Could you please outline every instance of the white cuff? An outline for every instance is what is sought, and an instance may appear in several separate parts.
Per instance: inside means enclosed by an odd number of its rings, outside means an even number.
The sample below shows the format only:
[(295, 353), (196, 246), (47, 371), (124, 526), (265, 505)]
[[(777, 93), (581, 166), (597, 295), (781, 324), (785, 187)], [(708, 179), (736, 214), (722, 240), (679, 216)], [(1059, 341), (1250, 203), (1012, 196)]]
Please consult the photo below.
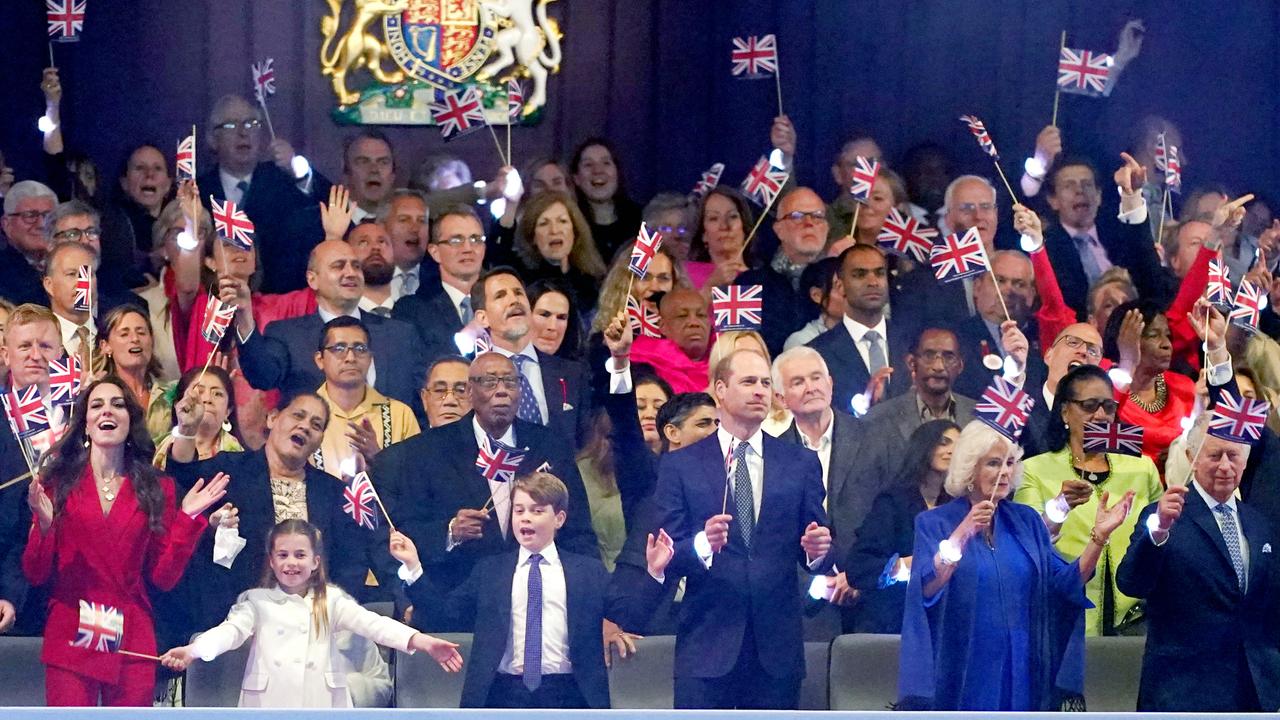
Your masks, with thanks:
[(655, 575), (651, 572), (648, 572), (649, 576), (654, 580), (660, 584), (664, 584), (665, 580), (665, 573), (661, 575)]
[(714, 558), (714, 554), (711, 550), (705, 531), (700, 531), (694, 538), (693, 546), (703, 564), (707, 569), (711, 568)]
[(414, 570), (410, 571), (406, 565), (402, 563), (397, 572), (398, 577), (408, 585), (414, 584), (424, 573), (424, 569), (421, 564)]
[(243, 335), (239, 332), (238, 325), (236, 328), (236, 335), (239, 341), (242, 346), (253, 334), (252, 328), (248, 334)]
[(1227, 384), (1230, 380), (1233, 374), (1232, 369), (1231, 359), (1228, 353), (1227, 361), (1216, 365), (1209, 365), (1207, 369), (1206, 378), (1209, 385), (1214, 386), (1221, 386)]
[[(1136, 191), (1141, 200), (1140, 205), (1126, 212), (1120, 212), (1117, 217), (1121, 223), (1133, 225), (1138, 225), (1146, 223), (1148, 219), (1148, 209), (1145, 197), (1141, 197), (1141, 191)], [(1121, 195), (1121, 204), (1123, 205), (1124, 194), (1117, 188)]]
[(615, 358), (611, 356), (606, 360), (605, 367), (610, 376), (610, 394), (625, 394), (631, 392), (633, 386), (630, 363), (620, 369), (616, 369)]
[(826, 557), (826, 553), (823, 554), (815, 559), (807, 561), (806, 566), (809, 570), (815, 570), (821, 563)]
[(214, 563), (230, 570), (238, 555), (246, 545), (247, 540), (240, 536), (237, 528), (230, 528), (219, 525), (215, 532), (215, 538), (212, 558)]
[(446, 552), (452, 551), (459, 543), (454, 540), (452, 536), (451, 529), (452, 522), (446, 529), (446, 546), (445, 548)]

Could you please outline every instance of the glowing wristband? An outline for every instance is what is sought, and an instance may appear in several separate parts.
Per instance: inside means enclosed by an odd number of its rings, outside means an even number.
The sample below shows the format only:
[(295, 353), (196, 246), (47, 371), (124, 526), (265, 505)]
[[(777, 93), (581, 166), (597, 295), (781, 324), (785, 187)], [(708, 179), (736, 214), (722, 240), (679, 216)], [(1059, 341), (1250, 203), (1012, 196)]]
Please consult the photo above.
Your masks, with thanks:
[(706, 535), (705, 531), (698, 533), (695, 537), (693, 543), (694, 550), (700, 558), (707, 558), (713, 555), (712, 549)]
[(1052, 523), (1057, 524), (1063, 523), (1068, 515), (1071, 508), (1064, 495), (1061, 494), (1045, 503), (1044, 510), (1045, 517)]
[(1037, 158), (1033, 156), (1027, 158), (1024, 162), (1024, 170), (1026, 174), (1034, 180), (1041, 181), (1045, 178), (1046, 173), (1046, 169), (1043, 163)]
[(938, 552), (939, 558), (944, 565), (953, 565), (959, 562), (962, 558), (962, 552), (959, 546), (949, 539), (944, 539), (939, 543)]

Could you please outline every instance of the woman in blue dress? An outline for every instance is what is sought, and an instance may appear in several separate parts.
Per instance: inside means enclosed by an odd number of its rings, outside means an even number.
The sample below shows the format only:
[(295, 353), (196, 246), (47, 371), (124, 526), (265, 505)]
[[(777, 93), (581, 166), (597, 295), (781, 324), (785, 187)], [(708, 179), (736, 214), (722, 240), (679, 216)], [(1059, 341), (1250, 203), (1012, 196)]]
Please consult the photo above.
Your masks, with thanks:
[(1089, 543), (1076, 561), (1068, 564), (1056, 553), (1038, 511), (1007, 501), (1021, 478), (1021, 448), (1005, 435), (979, 420), (965, 426), (956, 444), (944, 488), (955, 500), (916, 517), (914, 558), (904, 611), (899, 688), (900, 709), (1019, 711), (1049, 711), (1081, 706), (1083, 679), (1083, 609), (1088, 606), (1083, 585), (1095, 569), (1102, 547), (1130, 510), (1132, 492), (1110, 507), (1104, 493)]

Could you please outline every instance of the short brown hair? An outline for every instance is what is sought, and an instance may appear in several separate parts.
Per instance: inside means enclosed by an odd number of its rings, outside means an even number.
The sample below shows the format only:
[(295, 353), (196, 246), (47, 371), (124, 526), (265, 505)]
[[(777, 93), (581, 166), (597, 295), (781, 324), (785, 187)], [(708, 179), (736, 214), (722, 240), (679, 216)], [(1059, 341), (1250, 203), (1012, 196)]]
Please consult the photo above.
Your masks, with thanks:
[(535, 503), (543, 505), (550, 505), (555, 512), (567, 512), (568, 506), (568, 491), (564, 482), (550, 472), (536, 471), (530, 474), (517, 479), (512, 488), (512, 498), (517, 491), (524, 491)]
[(720, 358), (713, 368), (711, 383), (712, 387), (718, 382), (723, 382), (728, 383), (732, 376), (732, 364), (734, 359), (741, 354), (751, 354), (761, 358), (767, 365), (771, 364), (769, 358), (755, 349), (745, 348), (740, 349), (736, 349)]
[(58, 323), (57, 318), (49, 308), (43, 305), (28, 303), (18, 306), (12, 310), (6, 322), (6, 331), (19, 326), (43, 322), (49, 323), (57, 327)]

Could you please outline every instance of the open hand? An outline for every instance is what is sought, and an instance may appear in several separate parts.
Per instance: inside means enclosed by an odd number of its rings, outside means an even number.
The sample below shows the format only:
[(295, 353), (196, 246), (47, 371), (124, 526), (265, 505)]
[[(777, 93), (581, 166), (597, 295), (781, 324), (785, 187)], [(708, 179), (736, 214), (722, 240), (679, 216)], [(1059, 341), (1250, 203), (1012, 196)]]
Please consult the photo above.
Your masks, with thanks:
[(346, 187), (341, 185), (334, 185), (330, 188), (328, 204), (323, 202), (319, 204), (325, 240), (343, 240), (350, 226), (354, 210), (349, 198), (349, 193)]
[(1101, 497), (1096, 514), (1094, 528), (1095, 532), (1104, 543), (1112, 533), (1125, 519), (1130, 511), (1135, 493), (1131, 490), (1126, 492), (1122, 499), (1113, 506), (1108, 507), (1110, 495), (1104, 491)]
[(663, 576), (666, 568), (674, 555), (674, 540), (661, 528), (656, 538), (651, 532), (647, 537), (646, 550), (646, 559), (649, 571), (654, 576)]
[(28, 497), (27, 501), (33, 517), (38, 523), (42, 533), (48, 530), (53, 520), (54, 509), (52, 501), (46, 493), (38, 480), (33, 479), (28, 487)]
[(202, 514), (226, 494), (226, 489), (231, 477), (219, 471), (207, 485), (203, 478), (199, 479), (185, 495), (181, 504), (182, 513), (192, 516)]
[(348, 430), (346, 434), (349, 445), (360, 457), (366, 465), (373, 460), (380, 450), (375, 431), (369, 419), (365, 417), (358, 423), (348, 421)]
[(459, 645), (434, 636), (419, 632), (412, 637), (409, 644), (410, 649), (427, 652), (446, 672), (457, 672), (461, 670), (463, 665), (463, 660), (457, 649)]

